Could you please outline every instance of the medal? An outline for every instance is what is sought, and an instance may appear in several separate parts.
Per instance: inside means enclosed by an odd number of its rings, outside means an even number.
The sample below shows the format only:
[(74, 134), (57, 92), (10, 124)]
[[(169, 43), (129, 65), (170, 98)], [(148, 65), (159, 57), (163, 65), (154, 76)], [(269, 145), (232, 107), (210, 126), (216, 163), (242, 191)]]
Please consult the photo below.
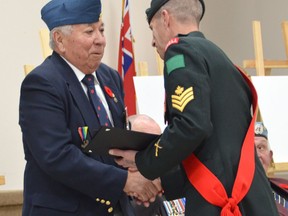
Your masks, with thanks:
[(84, 148), (89, 144), (89, 141), (87, 139), (88, 130), (88, 126), (83, 126), (85, 127), (80, 127), (78, 128), (78, 132), (82, 141), (83, 145), (82, 143), (81, 147)]

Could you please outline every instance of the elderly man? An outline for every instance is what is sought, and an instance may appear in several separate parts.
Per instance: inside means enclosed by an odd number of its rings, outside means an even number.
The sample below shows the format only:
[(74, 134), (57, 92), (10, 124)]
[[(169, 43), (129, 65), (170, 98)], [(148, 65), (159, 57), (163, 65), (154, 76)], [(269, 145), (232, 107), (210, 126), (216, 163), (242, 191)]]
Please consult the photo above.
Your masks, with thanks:
[[(262, 122), (256, 122), (255, 125), (255, 145), (257, 152), (257, 154), (261, 162), (266, 173), (267, 173), (269, 167), (272, 165), (273, 161), (273, 152), (270, 147), (270, 145), (268, 139), (268, 132), (266, 128)], [(288, 181), (287, 179), (277, 178), (268, 178), (270, 182), (273, 192), (274, 197), (280, 216), (288, 216)]]
[(69, 215), (88, 216), (101, 216), (112, 215), (135, 216), (134, 211), (131, 206), (128, 194), (137, 193), (142, 201), (152, 201), (161, 189), (160, 185), (154, 184), (145, 178), (138, 172), (130, 172), (117, 166), (112, 157), (93, 157), (82, 152), (82, 148), (87, 144), (95, 132), (103, 125), (124, 128), (126, 120), (122, 81), (119, 73), (101, 62), (106, 44), (104, 33), (104, 25), (101, 19), (101, 0), (51, 0), (41, 10), (42, 18), (50, 30), (51, 46), (53, 53), (39, 66), (32, 71), (24, 80), (21, 87), (20, 108), (20, 116), (19, 123), (22, 130), (26, 164), (24, 178), (24, 193), (23, 216), (65, 216)]

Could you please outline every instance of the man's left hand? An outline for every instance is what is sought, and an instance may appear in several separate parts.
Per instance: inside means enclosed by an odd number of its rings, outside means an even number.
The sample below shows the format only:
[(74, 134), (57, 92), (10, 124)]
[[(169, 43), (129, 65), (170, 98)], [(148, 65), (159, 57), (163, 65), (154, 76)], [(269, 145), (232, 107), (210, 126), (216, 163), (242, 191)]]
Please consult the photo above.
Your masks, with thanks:
[(125, 168), (127, 168), (131, 171), (136, 171), (138, 170), (136, 166), (135, 159), (135, 158), (137, 151), (131, 150), (126, 150), (114, 149), (110, 149), (109, 152), (109, 154), (116, 157), (115, 162), (119, 165)]

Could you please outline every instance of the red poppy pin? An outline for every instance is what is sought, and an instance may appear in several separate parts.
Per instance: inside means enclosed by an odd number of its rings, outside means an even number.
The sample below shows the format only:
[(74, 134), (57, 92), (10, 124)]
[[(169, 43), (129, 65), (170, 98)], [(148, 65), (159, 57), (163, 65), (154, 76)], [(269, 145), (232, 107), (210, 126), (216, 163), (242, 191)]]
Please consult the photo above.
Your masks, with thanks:
[(117, 104), (118, 101), (116, 97), (115, 96), (115, 95), (109, 87), (105, 86), (104, 87), (106, 92), (109, 96), (109, 97), (113, 98), (113, 99)]

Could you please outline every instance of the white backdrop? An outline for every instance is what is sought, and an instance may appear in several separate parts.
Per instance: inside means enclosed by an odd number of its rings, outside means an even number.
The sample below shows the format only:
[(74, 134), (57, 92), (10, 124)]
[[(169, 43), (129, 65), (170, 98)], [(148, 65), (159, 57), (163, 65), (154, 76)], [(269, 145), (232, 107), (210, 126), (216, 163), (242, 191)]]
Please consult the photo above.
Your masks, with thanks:
[(258, 94), (258, 101), (259, 107), (264, 124), (268, 131), (268, 136), (271, 148), (273, 151), (273, 157), (275, 162), (288, 162), (288, 142), (286, 138), (288, 131), (288, 76), (252, 76), (252, 82), (253, 82)]
[(142, 114), (146, 114), (153, 118), (160, 126), (162, 130), (162, 132), (165, 127), (164, 120), (164, 104), (165, 94), (164, 87), (163, 76), (145, 76), (141, 77), (134, 77), (135, 91), (136, 91), (137, 99), (137, 105), (138, 113)]

